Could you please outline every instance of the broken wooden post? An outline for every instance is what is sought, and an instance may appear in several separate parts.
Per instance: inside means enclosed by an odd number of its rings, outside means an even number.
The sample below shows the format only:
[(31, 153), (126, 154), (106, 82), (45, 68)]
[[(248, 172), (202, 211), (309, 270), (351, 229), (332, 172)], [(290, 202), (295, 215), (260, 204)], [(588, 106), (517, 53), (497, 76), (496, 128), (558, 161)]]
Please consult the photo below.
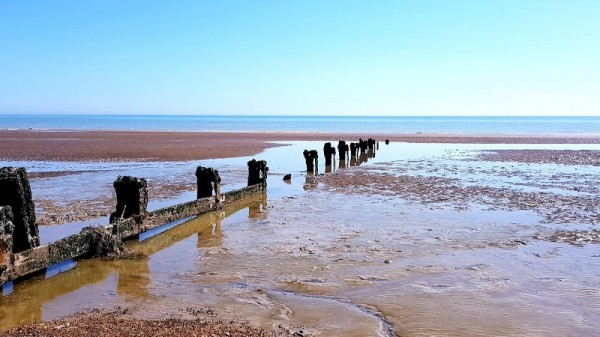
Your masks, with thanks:
[(351, 157), (356, 157), (358, 156), (359, 148), (359, 143), (352, 142), (351, 144), (350, 142), (350, 147)]
[(248, 167), (249, 171), (248, 176), (248, 186), (256, 185), (257, 184), (262, 184), (266, 188), (267, 182), (267, 173), (269, 168), (267, 166), (267, 162), (263, 160), (257, 161), (254, 159), (248, 162)]
[(341, 141), (341, 139), (338, 143), (338, 150), (339, 154), (340, 162), (344, 162), (347, 160), (349, 148), (348, 143), (347, 145), (345, 141)]
[(141, 222), (147, 215), (148, 196), (146, 179), (142, 178), (137, 178), (130, 176), (118, 176), (113, 185), (116, 192), (117, 200), (116, 211), (110, 215), (110, 223), (112, 223), (118, 219), (135, 218), (137, 222)]
[(0, 206), (0, 286), (1, 286), (10, 280), (10, 274), (13, 268), (14, 259), (13, 250), (13, 235), (14, 233), (13, 216), (10, 206)]
[(328, 142), (324, 144), (324, 146), (325, 164), (327, 166), (331, 166), (332, 164), (333, 159), (336, 153), (335, 147), (332, 146), (330, 142)]
[(368, 150), (374, 150), (375, 148), (376, 141), (374, 139), (370, 138), (367, 140)]
[(368, 142), (361, 139), (360, 137), (359, 142), (360, 152), (365, 154), (368, 147)]
[(38, 226), (36, 225), (35, 208), (32, 198), (31, 190), (27, 174), (25, 168), (3, 167), (0, 171), (0, 206), (10, 206), (13, 216), (14, 231), (13, 236), (13, 252), (15, 253), (34, 248), (40, 245)]
[(216, 200), (220, 200), (221, 198), (220, 186), (221, 180), (218, 170), (211, 168), (204, 167), (198, 166), (196, 171), (197, 183), (197, 199), (199, 199), (212, 196), (213, 188), (215, 192), (215, 196)]
[(313, 150), (309, 151), (305, 149), (303, 153), (305, 158), (307, 168), (307, 172), (315, 172), (315, 168), (316, 166), (318, 171), (318, 154), (317, 150)]

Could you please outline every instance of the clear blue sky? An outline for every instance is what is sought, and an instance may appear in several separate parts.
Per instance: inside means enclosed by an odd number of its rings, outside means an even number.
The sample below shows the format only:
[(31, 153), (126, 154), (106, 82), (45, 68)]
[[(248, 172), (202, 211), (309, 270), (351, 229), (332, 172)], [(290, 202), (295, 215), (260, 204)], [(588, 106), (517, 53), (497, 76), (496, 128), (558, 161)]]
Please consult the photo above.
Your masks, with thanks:
[(372, 1), (222, 1), (40, 0), (2, 0), (0, 4), (0, 113), (251, 114), (340, 115), (600, 115), (600, 1), (505, 0), (441, 1), (416, 0)]

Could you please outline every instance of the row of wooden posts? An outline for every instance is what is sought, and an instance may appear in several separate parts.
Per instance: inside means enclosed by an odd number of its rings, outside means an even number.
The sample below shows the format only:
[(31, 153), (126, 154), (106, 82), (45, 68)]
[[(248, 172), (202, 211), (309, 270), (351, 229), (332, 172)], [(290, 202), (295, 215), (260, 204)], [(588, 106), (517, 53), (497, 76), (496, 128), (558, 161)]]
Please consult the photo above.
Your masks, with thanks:
[[(339, 154), (340, 166), (345, 163), (349, 158), (351, 162), (362, 155), (374, 157), (375, 151), (379, 149), (379, 143), (374, 139), (370, 138), (366, 140), (361, 139), (360, 137), (359, 142), (350, 142), (349, 144), (344, 141), (339, 140), (337, 147)], [(303, 154), (305, 159), (307, 172), (313, 173), (318, 172), (318, 150), (304, 150)], [(331, 166), (336, 154), (336, 149), (330, 142), (326, 142), (323, 149), (325, 160), (325, 166), (327, 167)], [(385, 140), (386, 145), (389, 144), (389, 140)]]
[(179, 220), (221, 208), (228, 204), (253, 194), (266, 192), (268, 167), (266, 161), (250, 160), (248, 164), (248, 187), (224, 193), (220, 192), (221, 179), (216, 169), (199, 166), (196, 171), (198, 188), (197, 193), (197, 200), (172, 206), (152, 212), (147, 211), (148, 200), (147, 183), (146, 179), (129, 176), (119, 176), (114, 183), (117, 200), (116, 210), (110, 216), (110, 225), (106, 227), (85, 228), (79, 233), (46, 245), (40, 245), (39, 232), (35, 216), (35, 209), (27, 173), (24, 168), (5, 167), (0, 169), (0, 285), (6, 294), (8, 285), (12, 288), (12, 281), (41, 271), (53, 265), (66, 260), (109, 253), (105, 242), (109, 241), (121, 244), (125, 240), (173, 221)]

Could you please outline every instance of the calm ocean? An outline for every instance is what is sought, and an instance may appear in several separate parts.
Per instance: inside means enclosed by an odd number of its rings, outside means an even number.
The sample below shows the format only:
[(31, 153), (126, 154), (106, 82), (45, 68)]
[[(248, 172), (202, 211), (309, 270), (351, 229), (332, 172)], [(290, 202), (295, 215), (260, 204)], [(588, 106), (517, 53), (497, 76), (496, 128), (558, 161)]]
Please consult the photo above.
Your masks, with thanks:
[(95, 115), (1, 115), (0, 120), (0, 129), (80, 130), (127, 130), (150, 131), (217, 131), (302, 132), (363, 133), (405, 133), (409, 134), (422, 133), (476, 134), (481, 133), (520, 134), (587, 134), (600, 135), (600, 117), (593, 116), (589, 117), (348, 117), (280, 116), (183, 116), (161, 115), (111, 115), (107, 116)]

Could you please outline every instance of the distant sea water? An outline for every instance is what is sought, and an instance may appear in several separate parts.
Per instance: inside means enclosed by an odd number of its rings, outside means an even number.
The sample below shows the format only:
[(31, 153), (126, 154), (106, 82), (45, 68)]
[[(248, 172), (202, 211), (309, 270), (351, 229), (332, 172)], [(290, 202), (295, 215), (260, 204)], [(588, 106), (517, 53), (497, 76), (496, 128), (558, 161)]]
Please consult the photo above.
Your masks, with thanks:
[(600, 135), (600, 116), (578, 117), (411, 117), (407, 116), (397, 117), (302, 116), (206, 116), (172, 115), (0, 115), (0, 129), (72, 130), (171, 131), (222, 131), (245, 132), (313, 132), (350, 133), (412, 134), (421, 133), (469, 134), (567, 134)]

